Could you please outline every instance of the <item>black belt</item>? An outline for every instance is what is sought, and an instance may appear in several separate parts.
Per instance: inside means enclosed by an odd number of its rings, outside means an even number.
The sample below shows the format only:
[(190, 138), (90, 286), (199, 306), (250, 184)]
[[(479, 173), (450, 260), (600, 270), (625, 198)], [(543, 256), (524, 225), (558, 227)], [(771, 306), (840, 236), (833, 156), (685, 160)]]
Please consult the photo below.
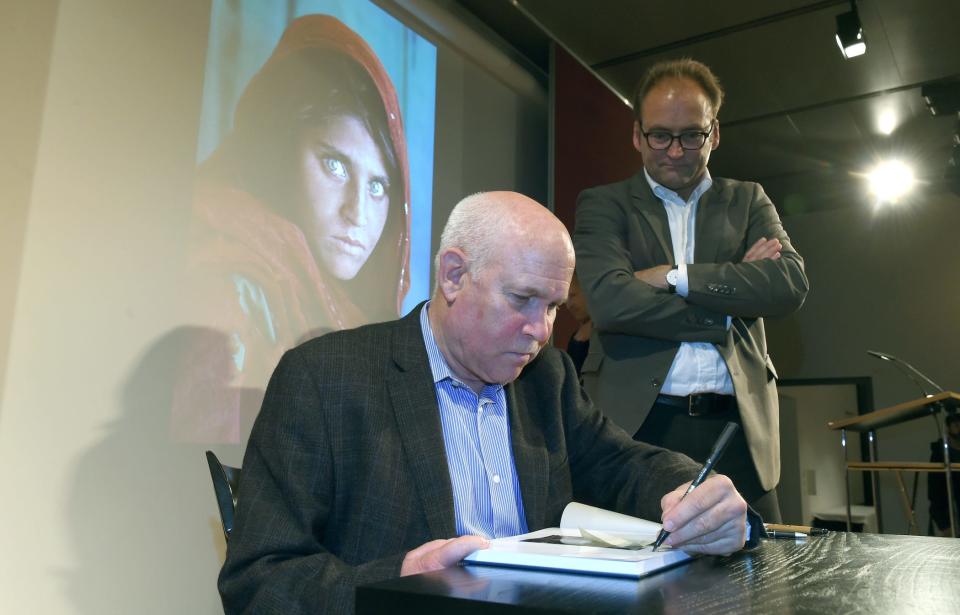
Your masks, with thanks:
[(687, 396), (678, 396), (663, 394), (657, 396), (656, 403), (682, 408), (691, 416), (702, 416), (724, 412), (736, 409), (736, 396), (711, 393), (703, 393)]

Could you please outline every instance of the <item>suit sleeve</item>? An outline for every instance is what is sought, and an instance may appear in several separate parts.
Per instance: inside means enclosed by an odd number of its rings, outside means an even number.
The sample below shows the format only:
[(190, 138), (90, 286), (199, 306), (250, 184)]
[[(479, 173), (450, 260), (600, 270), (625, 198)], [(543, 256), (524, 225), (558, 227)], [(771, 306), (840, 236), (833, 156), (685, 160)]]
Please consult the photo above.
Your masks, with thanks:
[(725, 313), (715, 308), (690, 302), (679, 296), (651, 286), (633, 277), (635, 270), (627, 240), (627, 215), (623, 207), (606, 187), (584, 191), (578, 199), (574, 237), (578, 277), (587, 297), (591, 317), (599, 331), (687, 342), (703, 342), (722, 343), (727, 335)]
[(682, 484), (695, 478), (699, 471), (699, 464), (682, 454), (634, 440), (625, 432), (595, 408), (580, 385), (570, 358), (560, 354), (565, 375), (560, 395), (574, 500), (607, 509), (659, 522), (662, 513), (660, 502), (664, 495)]
[(685, 301), (702, 308), (734, 316), (751, 318), (784, 316), (798, 309), (802, 305), (809, 287), (802, 258), (793, 247), (774, 206), (759, 184), (743, 183), (742, 189), (750, 188), (748, 223), (742, 247), (744, 252), (760, 238), (778, 239), (782, 245), (781, 258), (748, 262), (696, 263), (687, 265), (689, 292)]
[(286, 353), (272, 376), (243, 461), (235, 528), (228, 545), (227, 557), (219, 578), (218, 585), (226, 614), (278, 612), (293, 614), (352, 610), (355, 586), (398, 576), (405, 552), (358, 565), (350, 565), (328, 551), (324, 544), (324, 533), (336, 531), (331, 524), (331, 507), (334, 479), (327, 432), (323, 423), (323, 404), (305, 362), (293, 353)]

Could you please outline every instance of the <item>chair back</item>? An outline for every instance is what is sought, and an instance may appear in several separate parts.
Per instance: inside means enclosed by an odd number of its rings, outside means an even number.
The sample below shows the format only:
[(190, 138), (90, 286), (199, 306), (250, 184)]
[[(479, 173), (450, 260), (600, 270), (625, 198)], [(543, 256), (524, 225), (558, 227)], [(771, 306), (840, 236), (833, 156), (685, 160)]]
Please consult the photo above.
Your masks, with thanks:
[(237, 501), (238, 485), (241, 472), (241, 468), (224, 465), (213, 452), (208, 450), (206, 456), (217, 502), (225, 538), (228, 543), (233, 527)]

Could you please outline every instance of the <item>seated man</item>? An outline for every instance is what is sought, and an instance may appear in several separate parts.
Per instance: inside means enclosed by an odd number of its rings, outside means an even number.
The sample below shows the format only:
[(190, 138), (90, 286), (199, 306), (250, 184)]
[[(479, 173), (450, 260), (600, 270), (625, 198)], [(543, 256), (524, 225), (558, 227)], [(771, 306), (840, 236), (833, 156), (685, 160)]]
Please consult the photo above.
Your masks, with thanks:
[(684, 487), (700, 469), (690, 458), (636, 441), (605, 418), (583, 394), (571, 361), (560, 351), (547, 346), (557, 308), (566, 299), (575, 264), (572, 243), (563, 225), (540, 204), (516, 193), (487, 193), (470, 196), (456, 206), (443, 232), (435, 264), (437, 281), (432, 300), (400, 320), (325, 335), (286, 353), (273, 374), (246, 451), (235, 527), (218, 584), (226, 611), (302, 613), (351, 611), (356, 585), (451, 566), (492, 539), (558, 525), (564, 506), (573, 500), (650, 519), (660, 518), (672, 533), (666, 544), (692, 552), (726, 554), (741, 549), (745, 541), (746, 505), (727, 477), (714, 475), (679, 503)]

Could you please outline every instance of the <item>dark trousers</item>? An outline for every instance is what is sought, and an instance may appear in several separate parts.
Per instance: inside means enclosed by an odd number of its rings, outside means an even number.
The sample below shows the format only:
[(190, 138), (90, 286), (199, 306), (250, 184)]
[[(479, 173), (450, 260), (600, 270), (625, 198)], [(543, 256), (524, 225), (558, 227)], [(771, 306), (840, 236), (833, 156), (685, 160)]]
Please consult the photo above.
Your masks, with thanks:
[(775, 488), (769, 491), (762, 489), (749, 451), (736, 404), (730, 404), (727, 409), (700, 416), (692, 416), (683, 408), (658, 402), (654, 405), (646, 419), (633, 438), (645, 442), (683, 453), (699, 462), (705, 461), (726, 423), (731, 420), (741, 426), (713, 471), (729, 477), (746, 501), (766, 522), (781, 523), (782, 518)]

